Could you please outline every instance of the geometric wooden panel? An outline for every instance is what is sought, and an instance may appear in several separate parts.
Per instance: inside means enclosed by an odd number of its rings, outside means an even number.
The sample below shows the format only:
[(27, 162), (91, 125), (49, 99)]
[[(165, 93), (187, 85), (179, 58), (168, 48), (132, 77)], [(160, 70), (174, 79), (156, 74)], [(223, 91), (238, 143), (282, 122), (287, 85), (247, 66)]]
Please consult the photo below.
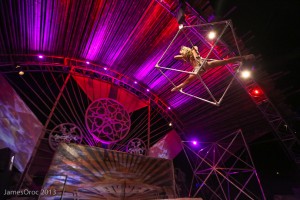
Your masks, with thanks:
[(94, 147), (82, 145), (61, 143), (58, 148), (55, 154), (44, 182), (43, 189), (55, 195), (45, 196), (40, 196), (40, 199), (56, 199), (59, 197), (81, 199), (101, 199), (99, 200), (114, 199), (166, 199), (175, 197), (175, 192), (174, 173), (172, 160), (136, 155)]
[(117, 142), (123, 139), (128, 133), (130, 129), (130, 125), (131, 123), (129, 113), (125, 110), (124, 106), (117, 101), (113, 99), (109, 98), (100, 98), (95, 100), (90, 104), (85, 113), (85, 123), (87, 128), (89, 132), (93, 137), (96, 141), (100, 141), (103, 143), (108, 144)]

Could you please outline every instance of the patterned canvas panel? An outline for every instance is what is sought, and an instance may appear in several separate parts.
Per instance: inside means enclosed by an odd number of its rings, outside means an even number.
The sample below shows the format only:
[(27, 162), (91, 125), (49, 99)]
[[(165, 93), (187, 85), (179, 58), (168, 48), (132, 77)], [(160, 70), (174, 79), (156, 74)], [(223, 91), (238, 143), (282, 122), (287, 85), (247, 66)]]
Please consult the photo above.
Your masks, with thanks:
[(41, 199), (55, 199), (59, 197), (67, 198), (88, 199), (141, 199), (174, 198), (175, 194), (174, 181), (173, 164), (171, 160), (158, 158), (153, 158), (144, 156), (129, 154), (122, 152), (108, 150), (100, 148), (74, 144), (60, 144), (54, 157), (43, 186), (44, 190), (53, 195), (48, 195), (40, 196)]
[(171, 131), (154, 145), (150, 148), (149, 152), (149, 156), (154, 157), (170, 159), (174, 159), (180, 152), (182, 150), (181, 139), (180, 137), (175, 130), (171, 130)]
[(8, 148), (12, 150), (15, 154), (14, 166), (21, 172), (23, 172), (29, 160), (37, 141), (40, 136), (42, 132), (43, 126), (34, 114), (28, 107), (2, 75), (0, 75), (0, 140), (0, 149), (4, 148)]

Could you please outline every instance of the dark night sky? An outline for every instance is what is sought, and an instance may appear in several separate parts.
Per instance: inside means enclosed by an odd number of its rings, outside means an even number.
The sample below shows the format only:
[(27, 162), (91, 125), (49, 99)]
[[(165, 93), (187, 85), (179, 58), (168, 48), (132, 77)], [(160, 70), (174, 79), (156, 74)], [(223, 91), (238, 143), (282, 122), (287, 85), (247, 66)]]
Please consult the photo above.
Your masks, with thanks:
[[(300, 1), (296, 0), (275, 1), (267, 0), (263, 1), (257, 0), (248, 1), (236, 0), (211, 0), (211, 4), (216, 12), (217, 18), (224, 19), (231, 19), (236, 30), (238, 36), (245, 36), (243, 39), (248, 49), (253, 53), (260, 56), (256, 66), (272, 75), (278, 74), (275, 79), (275, 87), (281, 90), (286, 99), (286, 103), (291, 106), (291, 109), (298, 113), (298, 118), (300, 111), (300, 81), (298, 77), (298, 68), (300, 67), (298, 61), (300, 57), (300, 45), (299, 34), (300, 20), (300, 14), (299, 10), (300, 6)], [(228, 12), (232, 9), (232, 12)]]
[[(277, 107), (286, 120), (299, 135), (300, 132), (300, 79), (297, 72), (300, 71), (300, 65), (298, 61), (300, 57), (300, 41), (299, 37), (300, 17), (300, 0), (287, 0), (283, 1), (275, 0), (253, 0), (249, 1), (241, 0), (209, 0), (215, 12), (216, 17), (214, 21), (232, 20), (237, 36), (242, 39), (245, 44), (246, 48), (258, 58), (255, 64), (254, 78), (263, 88), (270, 99)], [(300, 188), (300, 182), (299, 169), (293, 161), (287, 156), (275, 135), (270, 133), (249, 144), (251, 152), (253, 156), (255, 164), (263, 185), (267, 199), (273, 199), (273, 194), (293, 194), (293, 188)], [(186, 1), (194, 6), (197, 2), (193, 0)], [(261, 77), (269, 78), (268, 84), (263, 82), (266, 80)]]
[[(291, 122), (295, 131), (300, 132), (300, 79), (298, 73), (300, 66), (299, 62), (300, 54), (300, 41), (299, 37), (300, 17), (300, 0), (294, 0), (276, 1), (266, 0), (265, 1), (259, 0), (245, 1), (239, 0), (211, 0), (211, 4), (215, 11), (217, 20), (231, 19), (235, 28), (238, 36), (242, 36), (246, 46), (254, 55), (259, 55), (259, 59), (256, 64), (256, 68), (266, 72), (272, 79), (273, 86), (283, 98), (284, 102), (278, 102), (285, 104), (292, 114), (286, 116), (288, 121)], [(250, 147), (259, 173), (260, 173), (267, 197), (271, 198), (275, 194), (291, 194), (294, 187), (299, 187), (299, 170), (292, 161), (288, 158), (274, 135), (267, 135), (250, 145)], [(277, 100), (271, 98), (271, 93), (269, 96), (272, 102)]]

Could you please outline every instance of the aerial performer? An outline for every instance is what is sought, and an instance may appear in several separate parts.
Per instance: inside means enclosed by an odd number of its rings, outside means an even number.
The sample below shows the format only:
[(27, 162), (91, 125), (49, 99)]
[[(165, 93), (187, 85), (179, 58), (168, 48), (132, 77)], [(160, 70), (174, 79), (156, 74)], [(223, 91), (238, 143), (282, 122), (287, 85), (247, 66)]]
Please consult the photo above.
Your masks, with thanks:
[(188, 78), (185, 79), (182, 83), (177, 86), (176, 86), (170, 91), (175, 91), (182, 90), (184, 87), (197, 78), (197, 75), (200, 76), (206, 72), (207, 70), (212, 69), (216, 67), (226, 65), (232, 63), (250, 61), (250, 62), (255, 60), (255, 56), (252, 54), (241, 56), (232, 57), (227, 59), (221, 60), (207, 60), (201, 57), (198, 51), (198, 47), (194, 46), (191, 48), (184, 46), (182, 46), (180, 50), (180, 55), (178, 55), (174, 56), (175, 59), (183, 61), (189, 63), (193, 68), (193, 73), (189, 74)]

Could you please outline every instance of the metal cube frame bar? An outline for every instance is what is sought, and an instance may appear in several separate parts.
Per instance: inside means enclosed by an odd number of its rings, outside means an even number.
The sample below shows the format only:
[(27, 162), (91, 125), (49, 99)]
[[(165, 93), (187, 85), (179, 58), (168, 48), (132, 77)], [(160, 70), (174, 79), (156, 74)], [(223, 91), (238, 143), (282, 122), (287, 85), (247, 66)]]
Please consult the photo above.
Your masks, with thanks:
[[(161, 69), (169, 70), (188, 74), (192, 74), (197, 75), (197, 77), (200, 81), (208, 93), (212, 100), (205, 99), (201, 97), (185, 92), (181, 89), (180, 91), (181, 93), (194, 98), (198, 99), (216, 106), (219, 106), (235, 78), (235, 73), (233, 76), (230, 81), (228, 85), (219, 99), (218, 98), (218, 101), (204, 81), (198, 73), (201, 69), (203, 66), (203, 64), (209, 60), (211, 60), (207, 58), (211, 55), (216, 44), (220, 42), (221, 38), (228, 27), (231, 29), (234, 39), (235, 44), (239, 52), (240, 52), (231, 21), (227, 20), (228, 21), (225, 21), (210, 23), (195, 25), (184, 26), (178, 30), (176, 34), (169, 45), (160, 58), (155, 66), (155, 68), (159, 70), (162, 74), (175, 88), (175, 84)], [(194, 33), (198, 31), (194, 27), (199, 27), (215, 25), (217, 24), (225, 24), (225, 26), (213, 45), (211, 46), (210, 50), (207, 55), (203, 62), (197, 71), (195, 72), (188, 71), (171, 68), (165, 67), (160, 65), (161, 60), (162, 60), (168, 51), (170, 47), (174, 42), (181, 32), (182, 32), (184, 35), (183, 30), (187, 28), (191, 28)], [(200, 40), (205, 41), (204, 37), (200, 34), (196, 33), (199, 38), (200, 36)], [(238, 67), (238, 68), (237, 72), (241, 66), (241, 63)], [(230, 71), (228, 67), (226, 68)], [(185, 37), (187, 37), (186, 34)]]
[[(242, 199), (246, 198), (251, 200), (260, 199), (266, 200), (265, 194), (261, 184), (248, 146), (241, 130), (238, 130), (213, 143), (200, 143), (199, 145), (203, 144), (207, 145), (205, 149), (207, 153), (203, 155), (203, 148), (197, 151), (189, 146), (190, 141), (182, 141), (182, 146), (187, 159), (193, 173), (192, 181), (189, 196), (197, 197), (197, 196), (204, 186), (209, 190), (211, 197), (215, 197), (217, 199), (223, 199), (227, 200), (232, 199), (240, 199), (242, 194)], [(196, 192), (192, 195), (192, 189), (194, 180), (202, 182)], [(247, 179), (243, 181), (237, 179), (234, 175), (244, 173), (249, 173)], [(225, 159), (227, 153), (227, 159), (232, 158), (235, 160), (231, 165), (223, 163)], [(207, 181), (214, 176), (216, 177), (215, 181), (220, 185), (216, 186), (211, 184)], [(249, 183), (255, 184), (259, 188), (259, 192), (253, 190), (253, 188), (248, 188)], [(235, 144), (240, 145), (240, 148), (231, 150)], [(209, 156), (208, 152), (212, 152), (212, 160)], [(240, 167), (234, 167), (238, 163)], [(241, 168), (239, 163), (243, 164)], [(204, 179), (199, 176), (205, 176)], [(246, 157), (249, 160), (245, 160), (245, 155)], [(192, 160), (191, 154), (194, 156)], [(235, 189), (235, 193), (231, 191)], [(189, 155), (188, 152), (192, 152)]]

